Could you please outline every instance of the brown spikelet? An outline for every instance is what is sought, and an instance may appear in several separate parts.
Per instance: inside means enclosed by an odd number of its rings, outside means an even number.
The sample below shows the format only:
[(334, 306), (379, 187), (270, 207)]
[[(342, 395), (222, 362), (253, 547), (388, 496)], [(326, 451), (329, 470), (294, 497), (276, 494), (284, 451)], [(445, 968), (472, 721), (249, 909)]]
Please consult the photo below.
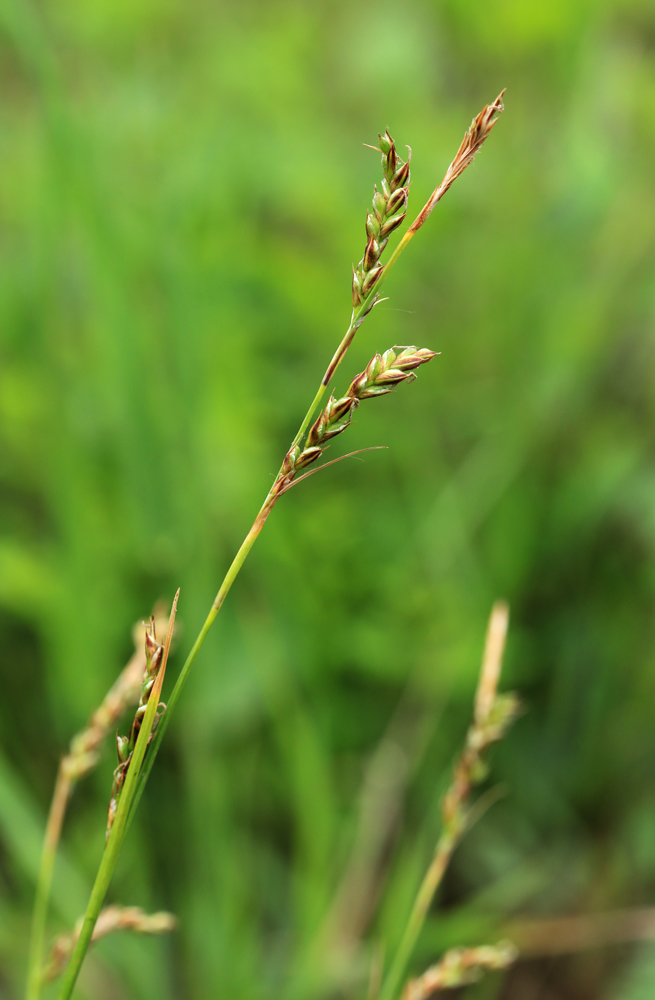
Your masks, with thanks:
[(373, 210), (367, 215), (366, 224), (367, 242), (363, 258), (353, 271), (352, 298), (354, 308), (360, 306), (371, 294), (384, 269), (379, 260), (387, 244), (389, 236), (404, 221), (409, 189), (411, 150), (410, 148), (407, 163), (398, 156), (395, 143), (388, 131), (379, 135), (379, 149), (382, 154), (382, 165), (384, 176), (379, 191), (376, 186), (372, 204)]
[(485, 946), (461, 949), (450, 949), (438, 963), (431, 967), (421, 976), (408, 982), (402, 994), (402, 1000), (426, 1000), (437, 990), (453, 988), (473, 982), (480, 977), (483, 970), (497, 970), (506, 968), (516, 960), (517, 950), (511, 942), (503, 941), (494, 946)]
[[(114, 905), (102, 910), (95, 926), (92, 939), (94, 942), (116, 931), (129, 930), (137, 933), (156, 934), (170, 932), (177, 927), (176, 917), (167, 912), (148, 914), (138, 907), (126, 907)], [(80, 918), (72, 934), (59, 935), (53, 944), (44, 975), (45, 981), (52, 981), (62, 973), (78, 938), (83, 922)]]
[(472, 122), (449, 169), (451, 176), (451, 182), (462, 173), (465, 168), (469, 165), (499, 119), (493, 116), (501, 114), (504, 109), (502, 98), (505, 93), (504, 89), (494, 102), (484, 108)]
[(410, 233), (416, 232), (424, 223), (434, 208), (452, 184), (472, 162), (475, 156), (490, 133), (504, 109), (503, 99), (504, 89), (492, 104), (486, 105), (473, 121), (465, 136), (455, 157), (451, 163), (441, 183), (436, 189), (409, 229)]
[(397, 385), (405, 381), (411, 381), (416, 377), (413, 371), (434, 357), (436, 352), (411, 346), (401, 349), (399, 353), (392, 349), (386, 351), (384, 355), (376, 354), (364, 371), (355, 377), (342, 398), (337, 399), (332, 395), (309, 431), (304, 450), (294, 449), (287, 454), (284, 467), (286, 478), (281, 489), (286, 489), (296, 471), (304, 468), (313, 463), (321, 454), (330, 439), (343, 432), (347, 428), (360, 401), (389, 393)]
[[(77, 781), (94, 768), (98, 760), (100, 747), (108, 735), (114, 731), (121, 717), (127, 709), (138, 702), (141, 690), (142, 679), (147, 659), (143, 647), (145, 625), (139, 624), (133, 630), (135, 653), (90, 719), (86, 727), (71, 740), (69, 752), (61, 761), (62, 773), (69, 782)], [(161, 625), (166, 621), (162, 607), (158, 605), (154, 610), (151, 620)]]

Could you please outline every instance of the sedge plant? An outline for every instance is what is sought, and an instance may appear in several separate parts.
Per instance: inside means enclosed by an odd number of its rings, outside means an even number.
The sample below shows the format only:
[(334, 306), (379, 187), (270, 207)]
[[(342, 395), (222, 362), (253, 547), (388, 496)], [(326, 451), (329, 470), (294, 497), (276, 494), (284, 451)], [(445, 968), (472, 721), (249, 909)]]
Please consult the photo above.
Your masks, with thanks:
[[(414, 380), (416, 370), (436, 356), (432, 350), (407, 346), (376, 353), (363, 372), (356, 375), (342, 395), (325, 396), (360, 326), (380, 301), (380, 291), (392, 267), (454, 181), (469, 166), (493, 128), (503, 108), (502, 94), (475, 117), (444, 177), (386, 260), (382, 260), (391, 236), (405, 222), (409, 194), (411, 149), (406, 161), (402, 159), (388, 130), (378, 137), (384, 175), (366, 219), (366, 246), (352, 277), (352, 311), (350, 321), (252, 525), (226, 573), (202, 627), (189, 652), (165, 707), (160, 702), (178, 598), (173, 603), (164, 645), (158, 644), (154, 622), (146, 629), (146, 653), (140, 661), (139, 704), (129, 734), (117, 737), (118, 762), (111, 796), (106, 844), (85, 914), (74, 935), (61, 948), (55, 971), (62, 967), (61, 952), (70, 955), (60, 986), (59, 1000), (69, 1000), (86, 953), (96, 931), (103, 904), (128, 829), (138, 805), (169, 722), (202, 645), (250, 551), (277, 502), (291, 488), (330, 462), (307, 471), (324, 453), (332, 439), (346, 430), (354, 413), (363, 401), (390, 393), (397, 385)], [(52, 867), (70, 788), (60, 771), (43, 853), (34, 914), (26, 1000), (38, 1000), (44, 976), (43, 940)], [(396, 1000), (411, 951), (434, 888), (420, 899), (396, 959), (382, 985), (381, 1000)], [(148, 928), (140, 915), (109, 915), (105, 912), (101, 923), (107, 928), (129, 926), (147, 931), (166, 927)], [(460, 958), (460, 966), (471, 966), (471, 958)], [(121, 708), (135, 699), (133, 694), (121, 702)], [(478, 724), (494, 727), (489, 719), (480, 719)]]

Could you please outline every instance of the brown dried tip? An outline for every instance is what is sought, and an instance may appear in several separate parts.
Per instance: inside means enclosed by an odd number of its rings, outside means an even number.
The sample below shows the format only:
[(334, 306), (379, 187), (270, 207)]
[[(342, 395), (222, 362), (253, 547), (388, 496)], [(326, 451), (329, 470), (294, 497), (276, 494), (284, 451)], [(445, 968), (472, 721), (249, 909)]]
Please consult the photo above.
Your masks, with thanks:
[(475, 703), (475, 722), (480, 725), (485, 723), (489, 717), (496, 699), (509, 620), (509, 607), (504, 601), (497, 601), (493, 606), (489, 621), (481, 670)]
[[(149, 915), (137, 907), (125, 907), (114, 905), (104, 909), (100, 914), (95, 926), (92, 939), (94, 942), (110, 933), (121, 930), (130, 930), (138, 933), (155, 934), (170, 932), (176, 928), (177, 920), (171, 913), (161, 912)], [(58, 977), (63, 971), (69, 959), (81, 930), (83, 919), (79, 919), (73, 933), (59, 936), (54, 942), (44, 975), (45, 981), (50, 981)]]
[(448, 169), (441, 184), (437, 187), (428, 201), (408, 230), (409, 233), (416, 232), (425, 222), (438, 202), (453, 183), (471, 163), (498, 120), (498, 116), (504, 109), (503, 99), (504, 89), (492, 104), (486, 105), (473, 121), (465, 136), (455, 157)]
[(484, 107), (473, 121), (463, 140), (458, 152), (449, 169), (449, 173), (452, 173), (451, 184), (472, 161), (474, 157), (498, 120), (495, 116), (503, 112), (504, 108), (502, 99), (505, 92), (504, 89), (493, 103)]
[(505, 941), (493, 946), (485, 946), (462, 949), (452, 949), (445, 954), (441, 961), (427, 970), (422, 976), (407, 983), (402, 995), (402, 1000), (427, 1000), (436, 990), (452, 988), (475, 981), (485, 969), (497, 970), (506, 968), (516, 960), (518, 953), (512, 942)]

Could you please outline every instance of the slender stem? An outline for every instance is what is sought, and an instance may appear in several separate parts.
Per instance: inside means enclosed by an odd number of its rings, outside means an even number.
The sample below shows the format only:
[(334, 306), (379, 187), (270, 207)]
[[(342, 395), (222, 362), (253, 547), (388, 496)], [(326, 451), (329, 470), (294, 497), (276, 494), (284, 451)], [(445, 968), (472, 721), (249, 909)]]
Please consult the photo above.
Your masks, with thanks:
[(401, 254), (417, 231), (419, 227), (415, 228), (417, 219), (405, 233), (394, 250), (386, 264), (379, 280), (376, 285), (376, 290), (379, 291), (380, 286), (387, 276), (389, 271), (394, 265)]
[(309, 408), (290, 447), (290, 450), (298, 444), (309, 427), (313, 415), (320, 402), (326, 387), (322, 381)]
[(444, 831), (438, 843), (431, 863), (418, 891), (410, 916), (390, 969), (385, 978), (378, 1000), (392, 1000), (405, 974), (406, 968), (425, 920), (436, 890), (440, 884), (457, 842), (458, 838), (454, 831)]
[(271, 490), (256, 519), (233, 560), (220, 587), (210, 610), (181, 670), (170, 696), (167, 700), (167, 709), (160, 721), (153, 739), (139, 778), (139, 786), (133, 802), (130, 819), (137, 807), (173, 710), (179, 698), (192, 666), (219, 611), (231, 587), (274, 506), (277, 497)]
[[(230, 589), (280, 495), (277, 489), (282, 473), (282, 466), (273, 485), (266, 498), (252, 526), (232, 562), (225, 576), (210, 610), (181, 670), (172, 692), (167, 701), (167, 710), (159, 724), (140, 775), (138, 789), (133, 801), (128, 827), (139, 803), (173, 710), (178, 700), (191, 668)], [(345, 356), (357, 330), (370, 310), (373, 292), (353, 312), (350, 324), (326, 372), (294, 439), (289, 450), (293, 449), (300, 441), (309, 427), (312, 417), (326, 389), (328, 382)], [(376, 286), (377, 288), (384, 277), (384, 272)]]
[(26, 1000), (38, 1000), (42, 983), (42, 970), (43, 946), (49, 897), (56, 854), (71, 786), (70, 778), (66, 775), (62, 760), (60, 761), (44, 837), (32, 920), (26, 991)]
[[(128, 826), (138, 805), (167, 727), (172, 712), (178, 700), (191, 668), (230, 589), (280, 495), (277, 489), (282, 473), (281, 467), (274, 484), (266, 498), (252, 526), (232, 562), (225, 576), (210, 610), (181, 670), (172, 692), (167, 701), (167, 710), (159, 724), (140, 775), (138, 789), (133, 802)], [(327, 385), (346, 353), (356, 332), (371, 308), (372, 292), (352, 314), (349, 326), (331, 362), (292, 442), (289, 451), (298, 445), (309, 427), (312, 418), (325, 392)]]

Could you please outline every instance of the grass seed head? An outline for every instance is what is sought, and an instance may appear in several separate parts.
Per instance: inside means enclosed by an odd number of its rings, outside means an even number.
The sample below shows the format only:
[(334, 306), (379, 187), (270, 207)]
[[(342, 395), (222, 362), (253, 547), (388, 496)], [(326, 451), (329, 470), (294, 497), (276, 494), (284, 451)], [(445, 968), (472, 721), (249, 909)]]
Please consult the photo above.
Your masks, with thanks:
[[(141, 677), (140, 698), (129, 733), (126, 737), (116, 733), (116, 745), (118, 764), (114, 772), (114, 778), (108, 811), (106, 834), (108, 840), (115, 817), (119, 797), (125, 782), (132, 757), (147, 708), (149, 699), (165, 657), (165, 647), (156, 639), (156, 622), (153, 615), (145, 628), (144, 646), (145, 664)], [(154, 733), (160, 715), (159, 708), (164, 711), (165, 707), (161, 704), (158, 709), (150, 739)]]
[[(144, 670), (147, 664), (148, 650), (143, 648), (144, 627), (147, 635), (150, 625), (138, 624), (134, 629), (135, 653), (90, 719), (88, 725), (71, 740), (69, 752), (61, 761), (62, 770), (68, 780), (72, 782), (78, 781), (93, 769), (98, 762), (100, 746), (107, 736), (114, 730), (122, 716), (128, 708), (138, 703), (142, 690)], [(156, 607), (149, 621), (164, 627), (166, 620), (162, 608)]]
[(407, 162), (403, 161), (398, 155), (394, 141), (386, 129), (384, 135), (379, 135), (379, 148), (382, 154), (382, 166), (384, 177), (379, 191), (376, 185), (372, 206), (374, 211), (367, 213), (366, 224), (367, 241), (364, 255), (353, 274), (352, 292), (353, 306), (358, 307), (370, 295), (383, 272), (383, 266), (378, 263), (387, 244), (389, 236), (402, 222), (405, 217), (410, 179), (410, 171), (411, 149)]
[(398, 355), (394, 350), (388, 350), (382, 355), (376, 354), (365, 370), (356, 377), (348, 388), (346, 395), (360, 400), (386, 394), (403, 381), (411, 380), (415, 378), (414, 370), (431, 360), (437, 353), (426, 349), (418, 349), (412, 346), (403, 349)]
[(435, 352), (410, 346), (404, 348), (398, 353), (391, 348), (382, 355), (376, 354), (363, 372), (356, 376), (348, 388), (344, 396), (338, 399), (333, 394), (309, 430), (304, 450), (295, 447), (288, 452), (283, 469), (286, 476), (292, 476), (298, 470), (305, 468), (316, 460), (332, 438), (342, 433), (350, 424), (354, 411), (362, 400), (386, 394), (403, 381), (412, 381), (416, 376), (414, 370), (435, 357)]
[[(92, 940), (95, 941), (117, 931), (128, 930), (138, 933), (155, 934), (170, 932), (176, 928), (177, 921), (174, 915), (164, 911), (148, 915), (140, 907), (126, 907), (114, 905), (102, 910), (95, 927)], [(45, 981), (52, 981), (62, 973), (71, 954), (80, 932), (82, 921), (79, 920), (72, 934), (61, 935), (55, 939), (44, 975)]]
[(457, 987), (476, 981), (485, 970), (496, 970), (505, 969), (517, 959), (517, 950), (511, 942), (503, 941), (494, 946), (484, 946), (460, 949), (450, 949), (436, 965), (430, 968), (421, 976), (408, 982), (402, 994), (402, 1000), (425, 1000), (438, 990)]

